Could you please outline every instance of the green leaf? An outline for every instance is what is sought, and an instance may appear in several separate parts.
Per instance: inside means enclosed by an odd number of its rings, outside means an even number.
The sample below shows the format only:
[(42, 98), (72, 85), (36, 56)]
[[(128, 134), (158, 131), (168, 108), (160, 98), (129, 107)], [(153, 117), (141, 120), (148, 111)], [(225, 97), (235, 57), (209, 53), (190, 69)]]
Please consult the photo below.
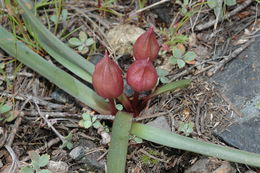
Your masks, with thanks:
[(5, 105), (0, 105), (0, 114), (6, 113), (10, 111), (12, 108), (13, 107), (7, 104), (3, 104)]
[(193, 61), (197, 56), (194, 52), (190, 51), (189, 51), (184, 55), (184, 59), (186, 62)]
[(67, 20), (68, 12), (68, 10), (67, 9), (63, 9), (61, 14), (62, 16), (62, 20), (65, 21)]
[(212, 9), (216, 7), (217, 5), (217, 0), (207, 0), (207, 2), (208, 6)]
[(52, 172), (46, 169), (43, 169), (36, 172), (37, 173), (52, 173)]
[(85, 45), (88, 46), (89, 46), (95, 43), (94, 39), (93, 38), (89, 38), (85, 41)]
[(169, 83), (171, 81), (166, 77), (160, 77), (160, 81), (164, 84)]
[(163, 77), (169, 74), (170, 73), (166, 70), (161, 68), (156, 68), (156, 69), (158, 76), (163, 76)]
[(79, 37), (80, 41), (83, 43), (87, 40), (87, 36), (85, 32), (81, 31), (80, 30)]
[(177, 64), (177, 58), (173, 56), (170, 58), (170, 63), (174, 65)]
[(219, 145), (187, 137), (179, 135), (174, 133), (147, 125), (142, 124), (138, 123), (133, 123), (130, 133), (136, 136), (149, 141), (166, 146), (174, 148), (188, 151), (222, 159), (234, 162), (240, 163), (257, 167), (260, 167), (259, 162), (260, 164), (260, 154), (253, 153), (240, 150), (229, 147)]
[(184, 133), (186, 136), (191, 135), (189, 134), (193, 132), (194, 123), (192, 122), (187, 122), (189, 123), (183, 122), (182, 122), (179, 124), (178, 131), (183, 132), (184, 132)]
[(93, 123), (93, 127), (96, 129), (97, 129), (103, 126), (100, 122), (101, 121), (96, 121)]
[(182, 58), (182, 54), (181, 50), (175, 47), (174, 46), (172, 52), (174, 57), (178, 59), (178, 58)]
[(94, 91), (71, 75), (57, 67), (41, 57), (36, 53), (27, 47), (21, 42), (16, 39), (13, 35), (0, 26), (0, 36), (1, 40), (0, 43), (0, 47), (8, 53), (9, 55), (14, 57), (21, 62), (40, 74), (59, 87), (65, 91), (100, 113), (105, 114), (110, 114), (109, 108), (109, 104), (105, 102), (105, 100), (96, 94)]
[(78, 38), (72, 37), (74, 38), (70, 38), (68, 41), (69, 45), (72, 47), (76, 47), (82, 45), (82, 43)]
[(50, 18), (50, 20), (54, 23), (59, 22), (57, 20), (57, 16), (55, 15), (51, 15)]
[(143, 142), (142, 138), (136, 137), (134, 137), (134, 141), (139, 144), (142, 143), (143, 143)]
[(48, 164), (50, 157), (49, 155), (45, 154), (43, 155), (41, 155), (38, 162), (39, 166), (42, 167), (46, 166)]
[(227, 6), (231, 6), (236, 5), (236, 0), (225, 0), (224, 2)]
[(43, 48), (45, 50), (57, 61), (72, 72), (74, 73), (83, 79), (91, 83), (92, 82), (91, 75), (93, 73), (94, 69), (94, 65), (84, 58), (76, 53), (72, 49), (67, 46), (50, 32), (33, 14), (27, 7), (30, 5), (32, 7), (31, 3), (30, 2), (32, 1), (24, 0), (19, 0), (17, 1), (19, 5), (23, 10), (23, 11), (22, 15), (25, 21), (27, 28), (28, 29)]
[(152, 94), (148, 96), (149, 98), (150, 100), (150, 98), (161, 94), (166, 92), (173, 91), (180, 88), (184, 88), (189, 86), (191, 82), (191, 80), (181, 80), (173, 82), (172, 82), (162, 86), (162, 87), (157, 88)]
[(83, 120), (87, 121), (91, 121), (91, 116), (89, 114), (85, 113), (82, 114)]
[(128, 113), (119, 111), (116, 115), (115, 119), (113, 123), (112, 132), (112, 137), (110, 146), (108, 151), (107, 162), (107, 172), (110, 173), (123, 173), (125, 172), (125, 168), (127, 152), (129, 136), (129, 132), (131, 127), (132, 121), (132, 115)]
[(87, 121), (88, 120), (84, 120), (83, 125), (83, 127), (87, 129), (91, 127), (92, 125), (92, 124), (91, 120)]
[(20, 173), (34, 173), (34, 169), (32, 167), (26, 166), (28, 167), (23, 167), (20, 171)]
[(69, 142), (67, 142), (66, 146), (70, 151), (73, 147), (73, 143)]
[(116, 106), (115, 106), (118, 111), (122, 111), (123, 110), (123, 106), (120, 104), (116, 104)]
[(185, 67), (185, 63), (186, 64), (184, 60), (180, 59), (177, 59), (177, 64), (179, 68), (181, 68)]
[(37, 152), (33, 151), (29, 151), (29, 156), (32, 161), (34, 161), (38, 162), (38, 159), (39, 161), (40, 156)]

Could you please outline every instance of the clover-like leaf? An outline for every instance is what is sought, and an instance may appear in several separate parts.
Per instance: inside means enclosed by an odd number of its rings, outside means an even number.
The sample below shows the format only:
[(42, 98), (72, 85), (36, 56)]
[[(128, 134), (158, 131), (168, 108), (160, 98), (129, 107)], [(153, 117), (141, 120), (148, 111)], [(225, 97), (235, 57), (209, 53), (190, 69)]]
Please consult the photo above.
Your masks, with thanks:
[(70, 38), (68, 41), (69, 45), (72, 47), (76, 47), (82, 45), (82, 43), (78, 38), (72, 37), (74, 38)]
[(39, 166), (42, 167), (46, 166), (48, 164), (50, 157), (48, 154), (43, 154), (45, 155), (41, 155), (38, 161)]
[(86, 120), (84, 120), (83, 125), (83, 127), (87, 129), (91, 127), (92, 125), (91, 119), (90, 121)]
[(236, 0), (226, 0), (224, 1), (227, 6), (231, 6), (236, 5)]
[(37, 173), (52, 173), (52, 172), (46, 169), (43, 169), (36, 172)]
[(185, 61), (181, 59), (177, 59), (177, 64), (179, 68), (183, 68), (185, 65)]
[(13, 107), (7, 104), (2, 104), (4, 105), (0, 105), (0, 114), (2, 114), (8, 112), (9, 112), (12, 108)]
[(86, 41), (87, 40), (87, 36), (85, 32), (81, 31), (80, 30), (79, 37), (79, 38), (82, 43)]
[(116, 106), (115, 106), (118, 111), (122, 111), (123, 110), (123, 106), (120, 104), (116, 104)]
[(173, 56), (170, 58), (170, 63), (174, 65), (177, 64), (177, 58)]
[(96, 121), (93, 123), (93, 127), (96, 129), (97, 129), (103, 126), (100, 122), (101, 121)]
[(28, 167), (23, 167), (20, 171), (20, 173), (34, 173), (34, 169), (32, 167), (26, 166)]
[(190, 51), (189, 51), (184, 55), (184, 59), (186, 62), (193, 61), (197, 56), (194, 52)]
[(191, 133), (193, 132), (194, 123), (192, 122), (187, 122), (189, 123), (183, 122), (181, 122), (179, 126), (178, 131), (181, 131), (182, 132), (187, 136)]
[(88, 38), (85, 42), (86, 46), (89, 46), (95, 43), (94, 39), (92, 38)]
[(174, 57), (178, 58), (182, 58), (182, 51), (179, 49), (175, 47), (174, 47), (172, 51)]

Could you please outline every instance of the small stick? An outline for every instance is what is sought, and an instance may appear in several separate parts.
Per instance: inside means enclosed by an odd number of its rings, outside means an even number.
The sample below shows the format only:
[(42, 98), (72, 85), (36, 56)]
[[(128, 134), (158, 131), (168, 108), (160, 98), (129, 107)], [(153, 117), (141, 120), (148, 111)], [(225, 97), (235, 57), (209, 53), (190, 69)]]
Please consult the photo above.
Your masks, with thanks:
[(133, 16), (146, 10), (154, 7), (169, 1), (171, 0), (162, 0), (160, 1), (159, 1), (148, 6), (140, 9), (131, 14), (131, 16)]

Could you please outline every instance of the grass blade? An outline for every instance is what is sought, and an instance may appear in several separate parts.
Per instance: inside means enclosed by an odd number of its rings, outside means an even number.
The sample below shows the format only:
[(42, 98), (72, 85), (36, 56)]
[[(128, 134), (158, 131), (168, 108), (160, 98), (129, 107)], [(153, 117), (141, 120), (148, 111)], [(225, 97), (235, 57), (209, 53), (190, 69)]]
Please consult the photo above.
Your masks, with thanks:
[(209, 156), (211, 156), (222, 159), (234, 162), (246, 164), (251, 166), (260, 167), (260, 154), (252, 153), (228, 147), (218, 145), (202, 141), (200, 141), (187, 137), (182, 136), (177, 134), (147, 125), (145, 125), (137, 123), (133, 123), (132, 126), (131, 130), (131, 134), (136, 135), (136, 136), (146, 140), (160, 144), (166, 146), (184, 150)]
[(109, 114), (109, 107), (108, 103), (106, 103), (104, 99), (100, 97), (91, 89), (79, 81), (69, 74), (50, 63), (34, 52), (26, 46), (21, 42), (16, 39), (11, 33), (7, 31), (0, 25), (0, 47), (4, 50), (10, 55), (14, 57), (32, 69), (40, 74), (59, 87), (84, 103), (95, 110), (103, 114)]
[(132, 122), (132, 117), (133, 116), (128, 113), (119, 111), (116, 115), (116, 117), (113, 123), (112, 134), (112, 138), (108, 153), (107, 161), (107, 165), (108, 173), (123, 173), (125, 172), (125, 168), (127, 152), (129, 136), (129, 132), (131, 128)]
[(34, 16), (31, 10), (32, 9), (32, 3), (29, 2), (31, 1), (18, 0), (19, 5), (23, 10), (23, 11), (22, 15), (24, 19), (28, 29), (43, 48), (46, 52), (47, 52), (57, 61), (72, 72), (82, 78), (82, 79), (87, 81), (91, 83), (92, 81), (91, 76), (94, 70), (94, 65), (84, 58), (76, 53), (70, 48), (67, 46), (54, 35), (38, 20), (36, 16)]

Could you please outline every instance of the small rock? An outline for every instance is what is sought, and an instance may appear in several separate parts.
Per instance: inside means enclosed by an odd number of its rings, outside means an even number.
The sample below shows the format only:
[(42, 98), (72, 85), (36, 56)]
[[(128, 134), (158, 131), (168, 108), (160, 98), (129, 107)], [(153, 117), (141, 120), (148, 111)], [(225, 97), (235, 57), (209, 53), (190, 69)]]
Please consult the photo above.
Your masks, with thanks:
[(48, 170), (52, 171), (50, 172), (61, 173), (68, 173), (69, 167), (67, 163), (60, 161), (49, 161), (48, 166)]
[(112, 47), (113, 47), (116, 53), (120, 55), (128, 54), (132, 54), (132, 49), (133, 45), (138, 37), (145, 32), (144, 30), (140, 28), (133, 25), (129, 25), (125, 24), (124, 25), (120, 25), (116, 26), (112, 29), (108, 31), (107, 35), (107, 39), (111, 46)]
[(99, 151), (93, 151), (97, 147), (95, 143), (89, 140), (82, 140), (79, 142), (79, 146), (78, 146), (71, 151), (69, 155), (70, 155), (70, 157), (76, 160), (81, 163), (83, 163), (83, 167), (87, 170), (89, 171), (104, 170), (105, 165), (105, 161), (104, 159), (98, 160), (103, 153)]
[(83, 146), (79, 146), (77, 147), (76, 147), (72, 150), (71, 150), (70, 154), (69, 154), (71, 158), (75, 160), (79, 160), (84, 157), (85, 153), (84, 148)]
[(166, 118), (164, 117), (166, 116), (161, 116), (152, 121), (147, 123), (147, 125), (151, 125), (151, 126), (159, 128), (164, 130), (171, 131), (171, 129)]
[(208, 173), (212, 172), (208, 169), (207, 165), (209, 164), (209, 160), (207, 159), (203, 159), (199, 160), (192, 166), (187, 170), (186, 169), (184, 173)]
[(4, 167), (3, 166), (2, 160), (0, 160), (0, 168)]
[(212, 172), (215, 173), (234, 173), (237, 171), (230, 165), (231, 164), (227, 162), (223, 162), (223, 164), (218, 168), (214, 171)]

